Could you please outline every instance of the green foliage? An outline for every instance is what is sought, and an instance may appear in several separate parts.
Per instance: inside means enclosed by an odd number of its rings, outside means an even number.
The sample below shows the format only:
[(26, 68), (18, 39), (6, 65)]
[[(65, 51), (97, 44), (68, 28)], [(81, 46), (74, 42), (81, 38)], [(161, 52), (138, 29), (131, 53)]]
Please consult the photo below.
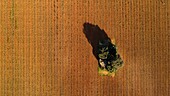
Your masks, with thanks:
[[(123, 65), (123, 62), (119, 55), (117, 51), (116, 45), (112, 44), (110, 40), (110, 39), (106, 40), (103, 40), (99, 42), (98, 51), (98, 58), (103, 62), (102, 64), (104, 63), (105, 66), (100, 68), (100, 70), (106, 70), (110, 73), (114, 73), (113, 72), (115, 73), (118, 69), (119, 68)], [(98, 63), (101, 64), (101, 62)]]

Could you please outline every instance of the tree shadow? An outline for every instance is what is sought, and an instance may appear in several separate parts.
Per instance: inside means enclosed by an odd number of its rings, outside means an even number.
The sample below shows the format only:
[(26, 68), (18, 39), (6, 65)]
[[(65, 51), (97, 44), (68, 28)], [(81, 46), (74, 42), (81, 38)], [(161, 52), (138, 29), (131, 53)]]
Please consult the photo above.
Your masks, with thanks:
[(83, 24), (84, 27), (83, 32), (85, 35), (88, 41), (91, 45), (93, 49), (93, 54), (96, 58), (98, 60), (99, 59), (98, 54), (98, 49), (99, 41), (104, 40), (110, 39), (103, 29), (100, 29), (98, 25), (94, 25), (86, 22), (86, 23)]

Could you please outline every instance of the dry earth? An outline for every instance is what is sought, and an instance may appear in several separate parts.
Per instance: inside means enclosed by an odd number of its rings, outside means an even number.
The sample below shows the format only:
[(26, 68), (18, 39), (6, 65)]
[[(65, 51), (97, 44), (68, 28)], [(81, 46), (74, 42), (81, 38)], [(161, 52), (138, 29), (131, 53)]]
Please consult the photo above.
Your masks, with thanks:
[[(170, 0), (90, 0), (11, 0), (0, 0), (0, 96), (170, 96), (170, 51), (170, 5)], [(106, 77), (99, 76), (97, 70), (97, 61), (92, 52), (92, 48), (87, 39), (83, 33), (83, 23), (88, 22), (100, 26), (100, 28), (104, 29), (107, 34), (110, 38), (114, 37), (120, 53), (124, 61), (124, 67), (118, 71), (114, 78), (105, 76)]]

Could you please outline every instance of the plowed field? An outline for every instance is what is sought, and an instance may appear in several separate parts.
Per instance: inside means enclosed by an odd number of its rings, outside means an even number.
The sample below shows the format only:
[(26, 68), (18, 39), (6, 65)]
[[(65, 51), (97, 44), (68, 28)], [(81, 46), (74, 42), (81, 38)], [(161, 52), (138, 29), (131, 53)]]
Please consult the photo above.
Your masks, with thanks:
[[(170, 51), (170, 1), (168, 0), (90, 0), (11, 0), (0, 0), (0, 96), (170, 96)], [(92, 48), (83, 32), (83, 24), (86, 22), (97, 25), (106, 32), (109, 38), (115, 38), (118, 50), (124, 62), (124, 66), (116, 74), (114, 78), (106, 76), (99, 76), (97, 68), (98, 66), (98, 62), (92, 52)], [(94, 37), (100, 34), (93, 34)]]

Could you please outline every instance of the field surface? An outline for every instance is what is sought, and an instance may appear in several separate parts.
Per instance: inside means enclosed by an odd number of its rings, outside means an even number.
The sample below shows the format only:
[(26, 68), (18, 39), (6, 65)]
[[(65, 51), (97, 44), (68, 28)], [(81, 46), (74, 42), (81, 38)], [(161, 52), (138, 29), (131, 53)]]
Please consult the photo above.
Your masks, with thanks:
[[(170, 0), (22, 0), (0, 0), (0, 96), (170, 96), (170, 19)], [(98, 63), (92, 51), (92, 47), (89, 43), (83, 31), (83, 25), (86, 21), (94, 25), (98, 25), (102, 29), (104, 29), (107, 35), (111, 38), (115, 38), (118, 50), (124, 62), (124, 67), (119, 70), (114, 78), (105, 76), (99, 76), (97, 68), (98, 67)], [(97, 38), (99, 34), (92, 35)]]

